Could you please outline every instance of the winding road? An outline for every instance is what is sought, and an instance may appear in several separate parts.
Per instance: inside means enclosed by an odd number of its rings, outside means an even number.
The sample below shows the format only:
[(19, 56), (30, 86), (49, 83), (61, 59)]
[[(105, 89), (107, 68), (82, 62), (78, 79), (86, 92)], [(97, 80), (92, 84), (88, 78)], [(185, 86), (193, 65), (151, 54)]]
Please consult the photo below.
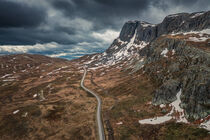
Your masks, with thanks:
[(87, 71), (85, 67), (83, 68), (84, 70), (84, 74), (81, 81), (81, 87), (86, 91), (93, 95), (97, 99), (97, 103), (98, 102), (96, 115), (97, 121), (98, 130), (99, 140), (105, 140), (105, 137), (103, 125), (101, 117), (101, 105), (102, 103), (100, 97), (92, 91), (85, 87), (84, 85), (84, 81)]

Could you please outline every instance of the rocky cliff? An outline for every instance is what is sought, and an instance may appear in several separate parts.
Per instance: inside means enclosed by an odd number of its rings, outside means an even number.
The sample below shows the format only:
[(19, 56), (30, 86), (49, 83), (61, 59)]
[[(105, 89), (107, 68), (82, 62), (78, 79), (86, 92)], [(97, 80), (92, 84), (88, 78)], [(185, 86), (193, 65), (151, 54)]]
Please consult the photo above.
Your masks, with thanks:
[(206, 12), (199, 12), (190, 14), (188, 13), (182, 13), (178, 14), (170, 15), (164, 18), (164, 20), (159, 24), (155, 25), (150, 23), (139, 21), (129, 21), (125, 23), (120, 34), (119, 39), (122, 41), (128, 41), (128, 43), (133, 36), (134, 36), (136, 30), (136, 34), (135, 43), (137, 43), (137, 44), (141, 41), (149, 42), (164, 34), (174, 33), (178, 32), (195, 31), (199, 31), (210, 27), (210, 11)]
[[(172, 102), (176, 100), (176, 93), (182, 88), (181, 102), (182, 100), (181, 107), (185, 110), (185, 114), (188, 119), (198, 119), (206, 117), (210, 114), (210, 53), (209, 51), (210, 47), (209, 43), (210, 39), (210, 36), (206, 34), (206, 41), (194, 42), (193, 40), (185, 39), (181, 38), (187, 35), (182, 35), (178, 34), (180, 35), (170, 36), (166, 35), (156, 40), (146, 47), (140, 51), (140, 54), (146, 58), (143, 62), (139, 62), (139, 64), (144, 63), (143, 71), (147, 74), (156, 82), (160, 85), (158, 89), (154, 92), (153, 102), (154, 105), (167, 104)], [(194, 36), (195, 34), (191, 35)]]

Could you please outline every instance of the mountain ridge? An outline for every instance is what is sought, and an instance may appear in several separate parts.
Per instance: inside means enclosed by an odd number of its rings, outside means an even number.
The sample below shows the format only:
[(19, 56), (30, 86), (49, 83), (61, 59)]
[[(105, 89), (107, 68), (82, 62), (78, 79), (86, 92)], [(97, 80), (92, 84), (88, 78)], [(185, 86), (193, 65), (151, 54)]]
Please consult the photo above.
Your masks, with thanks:
[[(138, 51), (139, 51), (151, 42), (153, 41), (162, 35), (167, 34), (171, 34), (194, 31), (200, 32), (198, 31), (204, 30), (210, 28), (210, 11), (206, 11), (208, 12), (197, 12), (189, 14), (190, 13), (182, 13), (170, 15), (165, 17), (163, 21), (160, 23), (155, 25), (144, 21), (129, 21), (124, 24), (120, 33), (119, 37), (115, 39), (108, 49), (102, 54), (100, 54), (95, 56), (93, 56), (99, 58), (94, 60), (90, 64), (99, 63), (99, 62), (96, 61), (100, 61), (100, 63), (104, 64), (114, 64), (121, 61), (122, 60), (131, 60), (136, 61), (136, 59), (139, 59), (139, 55)], [(130, 55), (134, 56), (136, 57), (130, 57), (132, 56)]]

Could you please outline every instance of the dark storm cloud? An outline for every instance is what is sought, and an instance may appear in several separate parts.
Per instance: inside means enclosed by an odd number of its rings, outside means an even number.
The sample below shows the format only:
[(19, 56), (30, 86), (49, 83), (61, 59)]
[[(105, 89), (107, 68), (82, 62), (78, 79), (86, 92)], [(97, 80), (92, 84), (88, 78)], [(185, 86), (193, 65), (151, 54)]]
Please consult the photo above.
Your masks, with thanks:
[(149, 2), (148, 0), (96, 0), (91, 0), (93, 1), (87, 0), (72, 0), (70, 1), (66, 0), (62, 0), (56, 1), (58, 0), (52, 0), (52, 5), (56, 8), (64, 12), (66, 16), (73, 18), (76, 16), (79, 16), (86, 19), (91, 21), (95, 23), (94, 24), (95, 29), (111, 28), (115, 28), (119, 30), (119, 23), (122, 24), (121, 21), (130, 18), (136, 18), (138, 17), (140, 12), (148, 8)]
[[(153, 5), (156, 7), (160, 8), (161, 10), (166, 11), (170, 8), (173, 8), (179, 6), (186, 7), (186, 9), (190, 8), (188, 7), (193, 5), (196, 4), (198, 8), (199, 6), (199, 9), (203, 9), (201, 8), (209, 5), (208, 4), (208, 3), (210, 4), (208, 1), (209, 0), (152, 0), (151, 3)], [(207, 5), (202, 5), (204, 6), (199, 5), (199, 4), (200, 3), (204, 2), (207, 4)], [(197, 4), (198, 1), (199, 3)], [(182, 12), (184, 11), (179, 11)]]
[[(98, 44), (99, 47), (108, 47), (110, 43), (109, 41), (103, 42), (103, 37), (109, 37), (110, 32), (106, 32), (108, 30), (119, 32), (125, 22), (129, 20), (145, 20), (154, 23), (160, 23), (166, 15), (175, 13), (186, 12), (192, 12), (210, 10), (210, 0), (0, 0), (0, 45), (30, 45), (38, 43), (46, 43), (55, 42), (59, 44), (74, 45), (82, 42), (86, 42), (90, 44), (89, 46)], [(109, 38), (104, 40), (110, 40)], [(93, 33), (95, 33), (93, 37)]]
[[(121, 28), (123, 23), (128, 20), (145, 20), (142, 14), (146, 15), (146, 19), (150, 18), (149, 20), (156, 23), (160, 22), (160, 18), (158, 21), (153, 17), (149, 17), (151, 13), (148, 13), (153, 11), (149, 8), (159, 8), (158, 11), (154, 11), (157, 13), (152, 13), (155, 17), (159, 16), (162, 18), (168, 14), (179, 12), (194, 12), (197, 10), (201, 11), (203, 10), (207, 10), (210, 4), (210, 0), (149, 0), (93, 0), (50, 0), (51, 4), (57, 9), (63, 12), (67, 17), (71, 18), (80, 17), (88, 20), (94, 23), (94, 30), (99, 30), (103, 29), (110, 28), (117, 30)], [(162, 11), (166, 12), (164, 15), (160, 15)]]
[(46, 14), (44, 10), (37, 7), (31, 7), (25, 4), (15, 3), (17, 2), (8, 1), (2, 0), (4, 1), (0, 1), (0, 28), (19, 27), (33, 27), (37, 26), (45, 20), (45, 18)]
[(0, 29), (0, 45), (32, 45), (38, 43), (42, 44), (52, 42), (56, 42), (60, 44), (74, 44), (79, 40), (72, 39), (68, 36), (66, 36), (61, 32), (55, 31), (51, 31), (47, 32), (35, 29), (28, 29), (16, 28), (12, 28), (10, 29)]

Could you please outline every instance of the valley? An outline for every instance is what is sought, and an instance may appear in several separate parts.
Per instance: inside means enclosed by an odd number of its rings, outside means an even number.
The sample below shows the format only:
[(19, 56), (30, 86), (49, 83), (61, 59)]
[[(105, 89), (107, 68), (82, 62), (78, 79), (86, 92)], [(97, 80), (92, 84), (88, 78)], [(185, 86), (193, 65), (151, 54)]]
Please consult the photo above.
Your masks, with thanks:
[(93, 140), (97, 139), (120, 140), (144, 140), (151, 139), (166, 140), (171, 139), (204, 140), (208, 140), (210, 136), (210, 51), (210, 34), (209, 30), (210, 26), (210, 11), (201, 13), (182, 13), (173, 15), (169, 15), (160, 23), (156, 25), (140, 21), (127, 21), (123, 27), (119, 37), (115, 39), (111, 45), (105, 52), (88, 55), (70, 61), (58, 58), (52, 58), (40, 55), (26, 54), (6, 55), (0, 56), (0, 139), (4, 140), (23, 139), (35, 140), (40, 139), (52, 140), (56, 139), (69, 140)]

